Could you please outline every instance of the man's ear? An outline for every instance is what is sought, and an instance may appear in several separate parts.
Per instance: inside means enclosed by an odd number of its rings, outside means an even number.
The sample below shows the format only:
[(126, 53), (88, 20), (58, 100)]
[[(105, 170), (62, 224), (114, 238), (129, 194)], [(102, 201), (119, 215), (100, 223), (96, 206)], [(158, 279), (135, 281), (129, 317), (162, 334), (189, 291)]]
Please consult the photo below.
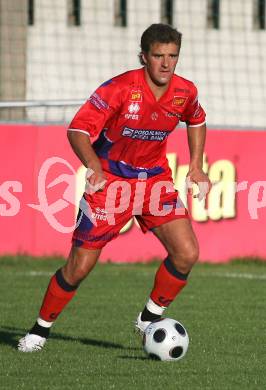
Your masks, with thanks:
[(147, 59), (146, 61), (145, 53), (142, 52), (141, 55), (142, 59), (145, 64), (147, 64)]

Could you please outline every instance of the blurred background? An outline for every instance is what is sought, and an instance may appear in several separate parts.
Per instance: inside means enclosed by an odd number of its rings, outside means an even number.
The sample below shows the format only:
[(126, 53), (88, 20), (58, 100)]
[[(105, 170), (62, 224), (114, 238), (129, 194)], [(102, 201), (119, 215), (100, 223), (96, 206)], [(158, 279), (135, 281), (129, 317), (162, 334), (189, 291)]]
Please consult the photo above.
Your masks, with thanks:
[(48, 122), (68, 122), (80, 105), (100, 83), (117, 74), (140, 66), (138, 62), (139, 43), (142, 32), (152, 23), (163, 22), (171, 24), (179, 29), (183, 34), (183, 41), (177, 73), (195, 82), (200, 92), (200, 99), (208, 114), (208, 125), (215, 126), (265, 128), (266, 90), (266, 45), (265, 0), (61, 0), (0, 0), (0, 92), (1, 102), (0, 117), (1, 121)]

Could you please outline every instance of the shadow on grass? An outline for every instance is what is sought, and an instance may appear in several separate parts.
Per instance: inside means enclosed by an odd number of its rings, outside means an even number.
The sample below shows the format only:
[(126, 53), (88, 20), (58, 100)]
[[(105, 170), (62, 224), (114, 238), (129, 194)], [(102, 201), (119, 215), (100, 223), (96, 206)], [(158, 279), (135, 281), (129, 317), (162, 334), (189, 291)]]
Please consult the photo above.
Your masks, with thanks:
[(139, 360), (143, 361), (152, 360), (147, 356), (137, 356), (121, 355), (123, 356), (118, 356), (119, 359), (128, 360)]
[[(58, 333), (54, 333), (48, 338), (58, 340), (69, 342), (78, 342), (82, 344), (103, 348), (110, 349), (120, 349), (136, 351), (141, 350), (141, 348), (128, 347), (121, 344), (109, 342), (110, 341), (98, 340), (89, 338), (65, 336)], [(11, 327), (0, 327), (0, 345), (8, 345), (14, 347), (12, 348), (17, 348), (18, 339), (25, 335), (25, 331), (22, 329)]]

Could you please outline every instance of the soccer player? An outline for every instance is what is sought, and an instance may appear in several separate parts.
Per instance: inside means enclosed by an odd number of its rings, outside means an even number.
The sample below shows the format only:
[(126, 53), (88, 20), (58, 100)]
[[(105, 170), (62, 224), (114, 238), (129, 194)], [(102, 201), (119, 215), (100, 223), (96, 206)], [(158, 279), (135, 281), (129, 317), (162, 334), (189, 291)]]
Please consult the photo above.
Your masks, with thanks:
[[(174, 187), (166, 156), (166, 144), (168, 135), (172, 132), (180, 121), (186, 122), (190, 155), (188, 178), (190, 182), (198, 184), (199, 192), (198, 197), (203, 198), (210, 190), (210, 181), (202, 169), (204, 144), (206, 131), (205, 120), (205, 113), (198, 101), (197, 90), (192, 82), (178, 76), (174, 73), (178, 60), (181, 43), (181, 33), (169, 25), (161, 24), (153, 24), (142, 34), (140, 60), (143, 67), (119, 75), (101, 85), (75, 115), (68, 129), (68, 138), (75, 153), (89, 170), (90, 174), (87, 180), (87, 189), (82, 198), (71, 250), (66, 264), (52, 276), (42, 303), (38, 318), (32, 329), (19, 341), (18, 350), (25, 352), (37, 351), (42, 349), (49, 335), (50, 329), (57, 317), (74, 296), (82, 280), (91, 272), (97, 261), (104, 246), (118, 235), (122, 227), (135, 215), (143, 232), (151, 230), (162, 243), (168, 252), (168, 256), (160, 265), (156, 274), (153, 288), (144, 308), (138, 315), (135, 326), (142, 334), (149, 323), (161, 317), (164, 311), (186, 285), (188, 276), (198, 257), (198, 244), (187, 213)], [(92, 145), (90, 139), (95, 136), (99, 137)]]

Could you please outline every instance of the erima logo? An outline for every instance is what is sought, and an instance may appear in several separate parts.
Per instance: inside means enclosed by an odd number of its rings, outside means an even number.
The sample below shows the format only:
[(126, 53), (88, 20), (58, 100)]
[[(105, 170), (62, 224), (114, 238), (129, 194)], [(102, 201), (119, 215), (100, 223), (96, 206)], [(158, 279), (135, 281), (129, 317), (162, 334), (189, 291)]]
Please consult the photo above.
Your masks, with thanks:
[(95, 210), (95, 212), (92, 212), (91, 217), (91, 218), (99, 220), (105, 220), (103, 221), (107, 220), (107, 218), (106, 214), (107, 214), (106, 210), (102, 209), (98, 207)]
[(171, 299), (166, 299), (165, 297), (161, 296), (160, 295), (159, 299), (158, 299), (161, 304), (167, 307), (172, 301)]
[(138, 103), (131, 103), (128, 107), (128, 109), (129, 113), (134, 114), (136, 114), (140, 109), (140, 107)]
[(137, 114), (140, 109), (140, 107), (138, 103), (134, 103), (132, 102), (128, 107), (128, 109), (129, 113), (126, 113), (125, 116), (126, 119), (130, 119), (137, 120), (139, 119), (139, 115), (137, 115)]

